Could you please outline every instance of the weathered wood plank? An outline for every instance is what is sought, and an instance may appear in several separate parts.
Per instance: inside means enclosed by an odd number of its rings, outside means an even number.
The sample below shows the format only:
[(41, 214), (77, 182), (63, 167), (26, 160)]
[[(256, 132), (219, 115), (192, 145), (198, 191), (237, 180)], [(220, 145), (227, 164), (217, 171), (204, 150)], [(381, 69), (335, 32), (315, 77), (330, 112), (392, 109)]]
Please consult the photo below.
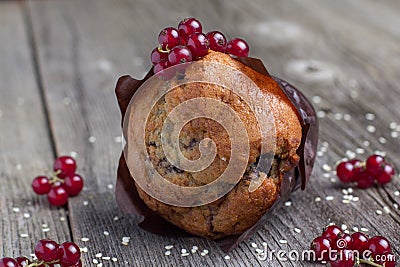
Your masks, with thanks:
[[(342, 187), (325, 176), (336, 177), (324, 164), (333, 168), (335, 162), (345, 155), (346, 150), (354, 151), (362, 147), (365, 152), (361, 158), (375, 150), (385, 151), (393, 162), (400, 156), (397, 150), (398, 139), (390, 137), (389, 122), (398, 122), (399, 111), (397, 107), (398, 89), (396, 76), (400, 68), (398, 57), (398, 29), (385, 25), (397, 25), (396, 10), (389, 5), (371, 1), (359, 6), (356, 1), (341, 1), (339, 5), (324, 1), (273, 2), (255, 1), (243, 3), (239, 1), (196, 1), (189, 3), (185, 1), (164, 2), (148, 1), (67, 1), (30, 2), (35, 38), (38, 43), (38, 54), (58, 152), (77, 151), (87, 182), (85, 194), (71, 201), (70, 211), (75, 240), (85, 236), (90, 238), (88, 245), (90, 253), (84, 257), (88, 264), (97, 252), (116, 255), (119, 261), (133, 261), (135, 265), (155, 264), (162, 265), (238, 265), (311, 266), (315, 264), (295, 261), (283, 262), (259, 262), (250, 242), (257, 242), (259, 249), (266, 240), (269, 249), (288, 251), (294, 249), (302, 251), (329, 220), (352, 227), (367, 227), (371, 234), (381, 234), (392, 238), (397, 255), (399, 251), (399, 211), (392, 209), (393, 200), (400, 201), (392, 193), (400, 188), (398, 179), (387, 188), (376, 188), (368, 190), (356, 190), (353, 194), (361, 200), (347, 205), (342, 204)], [(221, 29), (231, 37), (243, 35), (251, 45), (252, 55), (262, 58), (271, 72), (295, 83), (310, 97), (320, 96), (322, 100), (314, 97), (318, 110), (326, 112), (321, 121), (321, 143), (321, 154), (318, 159), (313, 179), (305, 192), (296, 192), (292, 198), (293, 204), (280, 210), (265, 228), (230, 254), (231, 260), (224, 260), (224, 256), (212, 242), (196, 238), (188, 239), (171, 239), (150, 235), (137, 228), (135, 219), (125, 217), (116, 223), (111, 219), (118, 214), (112, 193), (106, 185), (113, 184), (120, 145), (113, 140), (119, 133), (119, 115), (113, 93), (114, 84), (118, 76), (126, 73), (143, 75), (150, 65), (148, 55), (155, 43), (158, 31), (166, 25), (175, 25), (180, 18), (194, 15), (206, 23), (206, 29)], [(211, 255), (205, 258), (195, 255), (185, 259), (175, 249), (170, 257), (164, 257), (164, 245), (174, 243), (176, 247), (190, 249), (192, 245), (210, 249)], [(392, 207), (391, 215), (375, 216), (375, 210), (385, 206)], [(124, 235), (132, 237), (129, 247), (122, 246), (120, 241)], [(371, 122), (364, 118), (367, 112), (375, 112), (377, 119)], [(375, 10), (388, 15), (369, 19)], [(376, 133), (365, 131), (369, 124), (376, 126)], [(325, 196), (334, 196), (334, 201), (325, 201)], [(90, 136), (97, 138), (94, 143), (87, 142)], [(379, 137), (386, 137), (386, 143), (379, 142)], [(294, 227), (300, 228), (302, 233), (294, 233)], [(102, 235), (105, 230), (111, 232), (109, 237)], [(82, 205), (83, 200), (89, 200), (89, 206)], [(288, 240), (288, 244), (280, 244), (281, 239)], [(318, 196), (322, 198), (321, 202), (313, 201)]]
[[(32, 60), (30, 43), (26, 28), (23, 11), (17, 2), (0, 2), (0, 68), (0, 155), (0, 253), (0, 257), (6, 256), (15, 257), (32, 253), (35, 242), (42, 238), (51, 238), (61, 242), (70, 239), (70, 233), (65, 210), (50, 207), (45, 197), (39, 197), (34, 194), (30, 185), (33, 178), (52, 166), (53, 155), (48, 128), (35, 75), (34, 64)], [(43, 228), (50, 228), (49, 232), (42, 231)], [(61, 216), (66, 220), (60, 221)]]

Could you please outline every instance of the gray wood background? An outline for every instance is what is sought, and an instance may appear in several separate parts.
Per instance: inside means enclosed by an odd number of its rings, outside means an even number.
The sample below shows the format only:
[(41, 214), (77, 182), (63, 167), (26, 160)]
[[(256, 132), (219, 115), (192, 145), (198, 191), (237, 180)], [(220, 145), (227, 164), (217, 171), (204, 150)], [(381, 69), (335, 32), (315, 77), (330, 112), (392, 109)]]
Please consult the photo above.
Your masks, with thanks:
[[(383, 152), (398, 168), (400, 155), (399, 145), (400, 123), (400, 1), (349, 0), (333, 1), (326, 0), (256, 1), (222, 0), (212, 1), (98, 0), (41, 1), (0, 1), (0, 257), (7, 256), (29, 255), (35, 242), (41, 238), (52, 238), (60, 242), (71, 240), (88, 249), (83, 255), (84, 266), (96, 266), (93, 259), (106, 266), (313, 266), (317, 264), (301, 261), (259, 260), (253, 243), (262, 249), (265, 241), (269, 250), (302, 251), (329, 221), (346, 225), (350, 231), (355, 227), (368, 229), (370, 235), (384, 235), (391, 240), (395, 254), (400, 258), (400, 196), (400, 180), (397, 175), (388, 186), (352, 191), (353, 200), (346, 204), (342, 203), (344, 193), (333, 172), (336, 162), (345, 156), (363, 159), (375, 151)], [(121, 145), (120, 115), (114, 95), (114, 88), (117, 78), (125, 73), (141, 79), (150, 67), (149, 53), (156, 44), (157, 33), (164, 27), (176, 25), (182, 17), (195, 16), (201, 20), (206, 30), (219, 29), (230, 37), (241, 36), (251, 45), (251, 56), (261, 58), (271, 73), (296, 84), (314, 103), (320, 117), (320, 145), (315, 170), (306, 191), (293, 193), (291, 204), (284, 207), (255, 235), (226, 256), (212, 241), (196, 238), (169, 238), (152, 235), (136, 227), (137, 218), (121, 214), (115, 203), (113, 188)], [(67, 208), (50, 207), (45, 197), (36, 196), (29, 187), (33, 177), (50, 169), (55, 156), (72, 153), (76, 155), (80, 171), (86, 182), (83, 194), (71, 199)], [(185, 257), (181, 257), (181, 249), (191, 250), (194, 245), (200, 250)], [(175, 245), (169, 256), (164, 255), (166, 245)], [(131, 237), (128, 245), (122, 245), (122, 237)], [(115, 257), (115, 261), (96, 257), (99, 252), (104, 257)], [(209, 250), (208, 256), (199, 255), (205, 249)]]

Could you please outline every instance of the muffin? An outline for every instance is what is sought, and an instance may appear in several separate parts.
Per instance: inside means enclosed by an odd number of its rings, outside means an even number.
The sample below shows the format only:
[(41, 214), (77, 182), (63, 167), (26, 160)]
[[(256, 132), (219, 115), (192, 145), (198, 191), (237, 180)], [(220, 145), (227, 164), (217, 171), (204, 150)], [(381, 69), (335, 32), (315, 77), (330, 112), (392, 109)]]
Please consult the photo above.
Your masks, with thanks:
[[(148, 191), (138, 180), (131, 168), (129, 174), (127, 166), (148, 164), (144, 162), (133, 162), (127, 158), (127, 154), (121, 158), (117, 187), (117, 199), (120, 206), (129, 211), (150, 218), (146, 229), (151, 230), (156, 221), (165, 220), (190, 234), (211, 239), (220, 239), (231, 236), (238, 236), (253, 229), (278, 201), (287, 198), (292, 191), (296, 190), (301, 182), (303, 190), (311, 171), (314, 161), (318, 130), (314, 109), (299, 91), (280, 79), (270, 76), (260, 61), (246, 57), (249, 49), (239, 43), (243, 40), (234, 39), (226, 45), (222, 53), (216, 45), (212, 50), (213, 35), (207, 34), (207, 45), (210, 49), (202, 50), (199, 34), (194, 34), (186, 41), (187, 47), (178, 46), (168, 51), (168, 59), (163, 58), (164, 49), (168, 49), (168, 45), (164, 45), (165, 34), (173, 36), (173, 29), (167, 28), (160, 33), (160, 48), (153, 50), (152, 57), (154, 67), (141, 82), (127, 76), (121, 77), (117, 85), (116, 92), (123, 116), (129, 118), (130, 112), (128, 106), (138, 88), (145, 86), (147, 80), (157, 77), (165, 80), (172, 89), (158, 99), (151, 109), (143, 126), (144, 130), (144, 144), (149, 163), (160, 176), (170, 183), (182, 187), (201, 187), (217, 181), (229, 167), (229, 162), (233, 157), (232, 140), (227, 130), (220, 123), (209, 118), (201, 117), (190, 120), (180, 129), (178, 140), (180, 153), (188, 160), (195, 161), (202, 157), (201, 145), (204, 140), (211, 140), (215, 145), (215, 157), (206, 168), (193, 172), (177, 167), (165, 153), (163, 141), (163, 128), (169, 115), (180, 105), (194, 99), (211, 99), (229, 106), (238, 117), (245, 128), (249, 149), (247, 157), (243, 159), (244, 169), (238, 180), (227, 193), (212, 201), (199, 205), (175, 205), (167, 203), (157, 196), (173, 195), (166, 187), (157, 189), (156, 196)], [(223, 79), (229, 73), (212, 68), (216, 64), (237, 71), (245, 75), (256, 87), (245, 88), (249, 98), (255, 98), (260, 91), (266, 101), (265, 114), (260, 117), (272, 124), (273, 132), (268, 138), (274, 139), (263, 148), (265, 136), (260, 133), (259, 116), (255, 115), (251, 106), (238, 94), (217, 83), (200, 82), (206, 75)], [(177, 79), (171, 79), (173, 75), (168, 72), (170, 62), (177, 64), (195, 60), (198, 65), (190, 65), (180, 69)], [(192, 105), (191, 109), (198, 111), (202, 109), (213, 110), (213, 106), (201, 106)], [(133, 134), (124, 127), (124, 135), (129, 141)], [(178, 79), (191, 79), (199, 82), (177, 83)], [(260, 181), (256, 188), (252, 188), (252, 181)], [(234, 84), (239, 87), (246, 86), (238, 80)], [(169, 57), (178, 48), (174, 59)], [(223, 45), (216, 39), (214, 44)], [(133, 101), (137, 106), (142, 103)], [(189, 51), (190, 43), (194, 44)], [(266, 165), (265, 158), (270, 160)]]

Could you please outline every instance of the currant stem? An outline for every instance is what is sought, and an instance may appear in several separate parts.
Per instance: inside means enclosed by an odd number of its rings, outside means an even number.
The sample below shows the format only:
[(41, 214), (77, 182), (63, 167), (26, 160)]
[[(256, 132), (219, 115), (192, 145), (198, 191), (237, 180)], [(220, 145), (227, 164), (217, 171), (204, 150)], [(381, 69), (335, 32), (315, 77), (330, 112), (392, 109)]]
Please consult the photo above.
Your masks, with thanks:
[(360, 262), (358, 263), (362, 263), (377, 267), (385, 267), (381, 265), (368, 260), (361, 259), (357, 260)]
[(44, 266), (49, 267), (51, 263), (52, 264), (60, 262), (58, 261), (60, 260), (55, 260), (50, 262), (40, 261), (32, 262), (31, 264), (24, 266), (27, 267), (35, 267), (40, 266), (44, 264)]
[(169, 53), (170, 49), (169, 50), (167, 45), (166, 50), (163, 50), (160, 44), (158, 47), (158, 51), (162, 53)]
[(61, 170), (57, 170), (57, 171), (51, 174), (50, 176), (49, 183), (51, 184), (55, 184), (53, 183), (59, 182), (64, 183), (64, 180), (59, 178), (58, 176), (61, 172)]

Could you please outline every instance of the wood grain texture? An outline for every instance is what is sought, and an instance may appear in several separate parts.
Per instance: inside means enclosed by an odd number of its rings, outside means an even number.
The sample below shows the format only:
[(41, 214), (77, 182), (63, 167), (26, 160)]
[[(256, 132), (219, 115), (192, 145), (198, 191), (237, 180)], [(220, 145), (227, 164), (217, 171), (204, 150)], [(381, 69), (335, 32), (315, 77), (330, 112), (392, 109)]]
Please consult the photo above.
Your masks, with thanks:
[[(82, 246), (88, 246), (89, 252), (84, 257), (84, 264), (91, 266), (96, 253), (118, 258), (118, 262), (105, 262), (109, 266), (201, 266), (314, 266), (316, 264), (302, 261), (259, 261), (251, 243), (255, 242), (260, 249), (265, 241), (269, 250), (303, 250), (329, 221), (353, 227), (367, 227), (371, 235), (381, 234), (391, 239), (396, 255), (400, 255), (400, 212), (392, 206), (400, 200), (393, 192), (400, 189), (399, 177), (387, 187), (353, 191), (353, 195), (359, 197), (360, 201), (342, 204), (342, 186), (336, 180), (333, 171), (336, 161), (356, 151), (361, 159), (376, 150), (385, 151), (389, 161), (396, 162), (400, 155), (398, 148), (399, 140), (388, 126), (392, 121), (400, 124), (398, 103), (399, 95), (398, 82), (400, 70), (400, 39), (398, 1), (380, 2), (369, 0), (361, 2), (356, 0), (333, 2), (327, 1), (206, 1), (108, 1), (102, 0), (76, 1), (33, 1), (28, 4), (40, 71), (39, 79), (42, 83), (57, 154), (77, 152), (79, 169), (86, 181), (85, 192), (69, 202), (72, 236)], [(120, 117), (113, 90), (118, 77), (127, 73), (140, 79), (150, 66), (149, 53), (156, 44), (156, 37), (160, 29), (168, 25), (176, 25), (181, 17), (194, 16), (202, 20), (206, 30), (219, 29), (230, 37), (243, 36), (251, 46), (251, 55), (262, 59), (271, 73), (294, 83), (308, 96), (313, 99), (320, 116), (320, 152), (312, 179), (306, 190), (292, 195), (292, 205), (281, 208), (264, 228), (229, 254), (230, 260), (225, 260), (224, 255), (213, 242), (197, 238), (177, 239), (155, 236), (141, 230), (136, 226), (138, 219), (120, 214), (115, 203), (112, 189), (107, 185), (114, 184), (121, 144), (114, 141), (120, 134)], [(20, 140), (33, 139), (32, 149), (45, 149), (51, 159), (51, 147), (38, 146), (36, 138), (31, 133)], [(198, 253), (185, 257), (180, 256), (180, 248), (190, 249), (195, 245), (199, 247)], [(164, 245), (175, 244), (170, 256), (164, 256)], [(376, 215), (376, 209), (383, 210), (384, 205), (390, 208), (390, 214)], [(131, 236), (129, 246), (121, 245), (123, 236)], [(203, 249), (209, 249), (211, 254), (203, 257), (198, 254)], [(371, 111), (377, 119), (369, 121), (365, 116)], [(10, 155), (2, 154), (5, 162), (10, 161)], [(376, 132), (368, 131), (368, 125), (375, 126)], [(334, 201), (326, 201), (325, 196), (334, 196)], [(10, 123), (10, 134), (17, 128)], [(89, 241), (84, 243), (79, 240), (87, 236)], [(295, 227), (301, 229), (301, 233), (294, 232)], [(315, 197), (320, 197), (322, 201), (316, 202)], [(121, 218), (114, 222), (115, 215)]]
[[(53, 159), (53, 154), (46, 120), (35, 75), (34, 64), (32, 60), (30, 42), (26, 29), (22, 10), (16, 2), (0, 2), (0, 11), (0, 75), (0, 159), (0, 257), (25, 255), (29, 256), (36, 241), (43, 238), (52, 238), (60, 242), (70, 239), (70, 232), (65, 209), (50, 208), (45, 197), (39, 197), (34, 194), (30, 186), (32, 179), (49, 168)], [(43, 232), (45, 228), (49, 228), (50, 232)], [(60, 217), (64, 217), (66, 221), (60, 221)], [(22, 238), (21, 235), (29, 235)]]

